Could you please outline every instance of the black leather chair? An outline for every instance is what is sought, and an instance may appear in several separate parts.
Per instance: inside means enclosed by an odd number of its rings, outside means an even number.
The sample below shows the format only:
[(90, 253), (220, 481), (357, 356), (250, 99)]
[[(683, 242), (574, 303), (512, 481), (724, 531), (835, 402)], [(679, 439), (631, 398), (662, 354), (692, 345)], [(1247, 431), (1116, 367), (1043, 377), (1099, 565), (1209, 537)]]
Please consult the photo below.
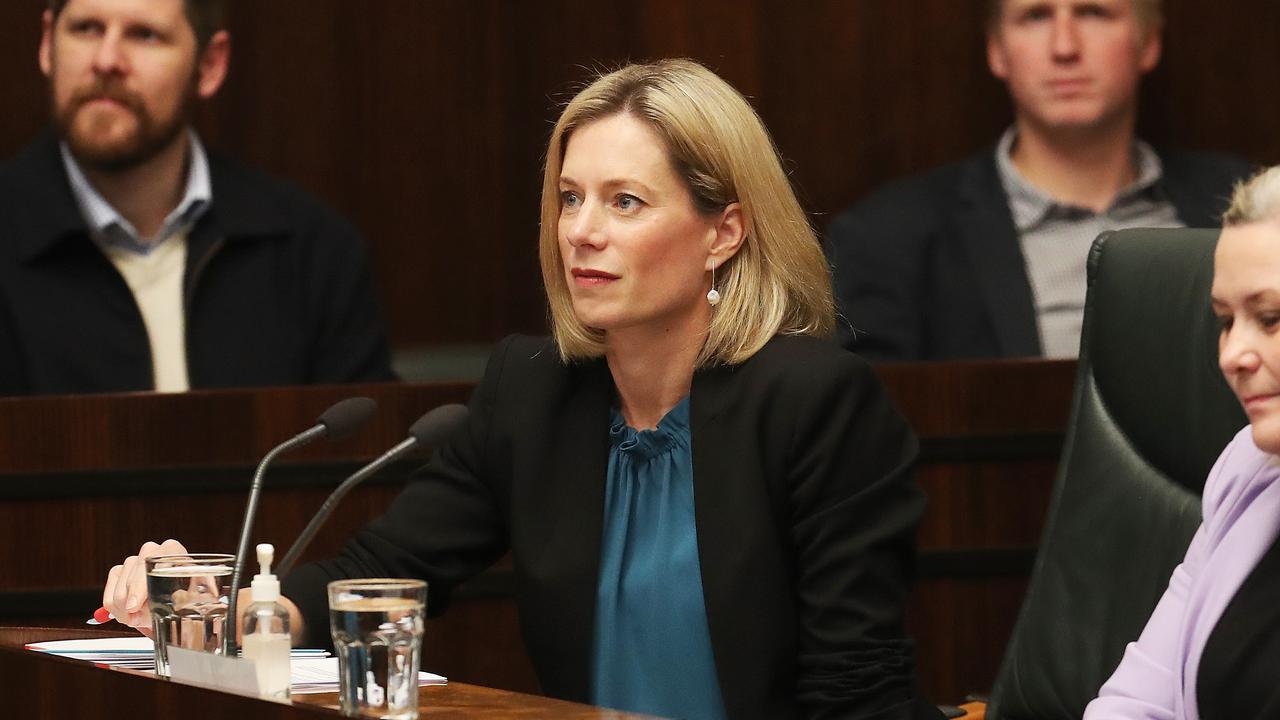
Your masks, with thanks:
[(1047, 524), (1028, 591), (986, 711), (986, 717), (1002, 720), (1076, 720), (1117, 665), (1127, 643), (1137, 638), (1200, 522), (1200, 495), (1207, 473), (1223, 447), (1247, 420), (1216, 366), (1217, 328), (1208, 303), (1217, 230), (1143, 230), (1104, 233), (1093, 245), (1088, 262), (1089, 286), (1072, 412)]

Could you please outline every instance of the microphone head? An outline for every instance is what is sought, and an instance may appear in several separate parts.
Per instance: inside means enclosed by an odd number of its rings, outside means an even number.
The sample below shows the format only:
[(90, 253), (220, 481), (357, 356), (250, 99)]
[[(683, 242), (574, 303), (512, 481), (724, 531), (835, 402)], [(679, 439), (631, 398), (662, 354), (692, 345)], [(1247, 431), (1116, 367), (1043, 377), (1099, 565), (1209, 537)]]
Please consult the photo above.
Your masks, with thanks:
[(417, 445), (421, 447), (433, 447), (439, 444), (466, 421), (469, 413), (468, 408), (464, 405), (454, 403), (441, 406), (427, 412), (411, 425), (408, 431), (409, 436), (415, 440)]
[(377, 409), (377, 402), (367, 397), (353, 397), (338, 402), (331, 406), (319, 416), (317, 423), (324, 426), (326, 430), (325, 436), (331, 439), (339, 438), (349, 435), (371, 419)]

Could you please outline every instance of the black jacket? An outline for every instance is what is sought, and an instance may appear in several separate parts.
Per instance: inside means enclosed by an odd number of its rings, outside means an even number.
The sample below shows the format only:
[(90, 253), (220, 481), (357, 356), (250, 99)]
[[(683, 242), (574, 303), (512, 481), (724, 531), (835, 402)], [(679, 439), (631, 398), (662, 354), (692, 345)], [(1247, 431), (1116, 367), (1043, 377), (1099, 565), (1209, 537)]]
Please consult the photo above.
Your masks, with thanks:
[[(387, 343), (371, 282), (365, 250), (351, 225), (299, 189), (210, 154), (213, 203), (189, 234), (184, 293), (188, 371), (191, 388), (392, 380)], [(153, 389), (150, 347), (140, 311), (122, 276), (92, 241), (71, 190), (54, 137), (48, 132), (0, 168), (0, 394), (82, 393)]]
[[(994, 147), (963, 161), (893, 183), (838, 216), (829, 229), (827, 243), (840, 318), (838, 335), (843, 346), (871, 359), (894, 361), (1037, 356), (1042, 355), (1033, 296), (1018, 236), (996, 165)], [(1162, 153), (1163, 176), (1158, 186), (1188, 227), (1218, 227), (1234, 183), (1249, 172), (1248, 163), (1230, 156), (1199, 153)]]
[[(743, 365), (699, 371), (693, 381), (690, 406), (698, 549), (711, 639), (723, 698), (730, 717), (778, 720), (797, 717), (884, 718), (938, 717), (937, 711), (915, 697), (913, 646), (903, 630), (903, 614), (913, 560), (915, 532), (925, 498), (911, 478), (917, 442), (870, 368), (856, 357), (815, 338), (778, 337)], [(449, 589), (511, 551), (523, 637), (546, 694), (588, 702), (613, 384), (603, 360), (565, 366), (547, 339), (511, 337), (497, 347), (472, 401), (468, 427), (438, 453), (384, 515), (356, 535), (337, 559), (301, 567), (284, 580), (284, 591), (303, 611), (310, 643), (327, 643), (326, 581), (343, 577), (380, 576), (419, 577), (429, 580), (428, 614), (443, 612)]]

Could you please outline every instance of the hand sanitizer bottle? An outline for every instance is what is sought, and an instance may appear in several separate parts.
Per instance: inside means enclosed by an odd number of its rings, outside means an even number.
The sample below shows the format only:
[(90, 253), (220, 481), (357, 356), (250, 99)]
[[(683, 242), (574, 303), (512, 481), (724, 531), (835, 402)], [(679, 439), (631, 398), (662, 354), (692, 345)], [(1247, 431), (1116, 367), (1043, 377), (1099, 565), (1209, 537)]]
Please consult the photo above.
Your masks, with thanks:
[(290, 662), (291, 643), (288, 612), (278, 601), (280, 597), (280, 582), (270, 571), (274, 550), (273, 545), (264, 543), (256, 546), (260, 570), (251, 583), (251, 602), (242, 614), (243, 628), (242, 649), (244, 658), (254, 661), (261, 697), (288, 701), (291, 675)]

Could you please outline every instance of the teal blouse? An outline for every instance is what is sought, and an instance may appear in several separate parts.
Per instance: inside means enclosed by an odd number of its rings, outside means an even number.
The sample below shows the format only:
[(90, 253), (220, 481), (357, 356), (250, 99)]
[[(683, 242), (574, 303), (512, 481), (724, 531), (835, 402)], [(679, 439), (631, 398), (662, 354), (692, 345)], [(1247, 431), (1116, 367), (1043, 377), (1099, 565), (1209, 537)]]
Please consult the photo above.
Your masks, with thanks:
[(603, 529), (592, 660), (592, 703), (602, 706), (669, 717), (697, 720), (726, 718), (716, 673), (702, 588), (694, 510), (694, 492), (688, 396), (649, 431), (638, 431), (628, 426), (615, 408), (610, 425), (611, 448), (607, 471)]

